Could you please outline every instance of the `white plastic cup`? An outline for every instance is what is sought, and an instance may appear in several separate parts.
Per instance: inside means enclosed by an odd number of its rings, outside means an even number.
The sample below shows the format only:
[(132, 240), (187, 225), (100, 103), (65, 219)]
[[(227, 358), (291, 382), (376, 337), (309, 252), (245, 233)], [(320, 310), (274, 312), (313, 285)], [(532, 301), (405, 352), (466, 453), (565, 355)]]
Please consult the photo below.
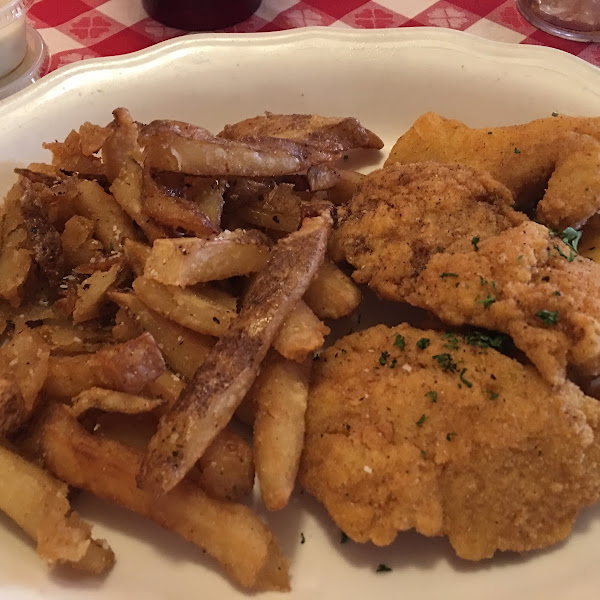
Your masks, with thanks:
[(25, 17), (27, 9), (33, 0), (0, 0), (0, 78), (5, 76), (16, 68), (23, 60), (26, 54), (27, 48)]

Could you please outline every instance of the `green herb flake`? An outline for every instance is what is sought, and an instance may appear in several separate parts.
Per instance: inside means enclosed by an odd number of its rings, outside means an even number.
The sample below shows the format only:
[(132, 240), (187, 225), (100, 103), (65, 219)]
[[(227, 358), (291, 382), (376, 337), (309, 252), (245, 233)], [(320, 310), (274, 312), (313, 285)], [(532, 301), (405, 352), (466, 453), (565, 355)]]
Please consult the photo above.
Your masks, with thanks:
[(303, 544), (304, 544), (306, 540), (305, 541), (305, 537), (303, 533), (301, 531), (300, 536), (300, 543)]
[(457, 273), (447, 272), (443, 272), (440, 276), (440, 278), (449, 278), (447, 277), (457, 278), (459, 275)]
[(418, 421), (415, 423), (418, 427), (422, 427), (426, 420), (426, 415), (424, 414), (422, 414)]
[(514, 149), (514, 154), (520, 154), (521, 152), (516, 146)]
[(387, 572), (391, 572), (392, 570), (391, 568), (386, 565), (382, 563), (381, 563), (377, 566), (376, 571), (378, 573)]
[(394, 345), (396, 347), (403, 351), (405, 349), (406, 343), (405, 339), (402, 335), (398, 334), (397, 334), (395, 338)]
[(457, 434), (453, 432), (451, 432), (446, 435), (446, 439), (448, 442), (452, 441), (452, 440)]
[(492, 131), (488, 131), (487, 133), (488, 135), (492, 135), (494, 133)]
[(569, 248), (569, 255), (566, 255), (561, 249), (558, 245), (553, 245), (554, 249), (557, 251), (560, 256), (569, 262), (573, 262), (576, 256), (576, 252), (571, 248)]
[(500, 395), (496, 392), (491, 390), (488, 390), (489, 399), (492, 400), (496, 400), (499, 396)]
[(452, 356), (448, 353), (445, 353), (433, 356), (434, 361), (435, 359), (444, 372), (457, 372), (457, 364), (452, 360)]
[(437, 246), (436, 249), (437, 252), (439, 253), (443, 253), (444, 251), (444, 250), (441, 246)]
[(460, 375), (459, 377), (462, 383), (463, 383), (469, 388), (473, 387), (472, 386), (472, 383), (465, 378), (464, 376), (467, 370), (466, 368), (463, 368), (460, 373)]
[(544, 325), (556, 325), (558, 322), (559, 312), (558, 310), (554, 311), (544, 310), (537, 311), (534, 315), (543, 321)]
[(397, 363), (398, 362), (396, 358), (394, 358), (389, 365), (390, 369), (394, 369), (396, 367)]
[(483, 299), (478, 298), (477, 297), (476, 302), (482, 304), (484, 308), (485, 309), (489, 308), (492, 304), (496, 302), (495, 298), (489, 294)]
[(523, 254), (520, 254), (518, 257), (518, 261), (521, 261), (523, 258)]
[(491, 347), (497, 350), (501, 350), (508, 339), (505, 334), (476, 330), (463, 336), (464, 342), (470, 345), (484, 348)]
[(421, 449), (421, 455), (424, 460), (427, 458), (427, 455), (425, 450)]
[(442, 336), (445, 341), (447, 342), (442, 346), (445, 348), (452, 350), (457, 350), (458, 348), (458, 344), (459, 342), (456, 336), (452, 333), (446, 333)]
[(345, 533), (346, 532), (342, 531), (340, 533), (340, 544), (344, 544), (348, 542), (349, 538)]
[(389, 356), (389, 353), (386, 351), (384, 351), (379, 358), (379, 364), (383, 366), (385, 365)]
[(471, 244), (473, 245), (474, 249), (476, 252), (479, 251), (478, 242), (479, 244), (480, 238), (481, 237), (476, 236), (471, 239)]
[(488, 284), (487, 280), (480, 275), (480, 280), (481, 286), (484, 286)]
[(553, 292), (553, 295), (557, 296), (561, 296), (561, 292), (557, 290)]
[(428, 338), (420, 338), (417, 342), (416, 344), (417, 348), (421, 349), (422, 350), (426, 349), (430, 344), (430, 339)]
[(432, 390), (429, 390), (425, 395), (429, 397), (431, 399), (432, 403), (436, 403), (437, 401), (437, 392)]

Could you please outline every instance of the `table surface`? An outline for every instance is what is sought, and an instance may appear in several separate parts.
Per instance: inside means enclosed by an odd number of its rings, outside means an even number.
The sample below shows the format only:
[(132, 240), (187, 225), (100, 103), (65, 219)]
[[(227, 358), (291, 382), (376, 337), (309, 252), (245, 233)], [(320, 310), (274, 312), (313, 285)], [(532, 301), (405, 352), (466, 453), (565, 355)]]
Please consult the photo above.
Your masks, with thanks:
[[(362, 0), (264, 0), (257, 12), (247, 20), (224, 31), (231, 32), (250, 32), (273, 31), (312, 26), (354, 28), (358, 29), (427, 26), (436, 26), (465, 31), (486, 38), (505, 42), (540, 45), (558, 48), (600, 67), (600, 44), (587, 44), (564, 40), (549, 35), (537, 30), (520, 15), (513, 0), (381, 0), (377, 2)], [(187, 33), (163, 25), (148, 17), (142, 6), (142, 0), (36, 0), (28, 13), (30, 21), (39, 31), (47, 43), (51, 54), (49, 69), (53, 70), (63, 65), (87, 58), (110, 56), (136, 51), (160, 42)]]

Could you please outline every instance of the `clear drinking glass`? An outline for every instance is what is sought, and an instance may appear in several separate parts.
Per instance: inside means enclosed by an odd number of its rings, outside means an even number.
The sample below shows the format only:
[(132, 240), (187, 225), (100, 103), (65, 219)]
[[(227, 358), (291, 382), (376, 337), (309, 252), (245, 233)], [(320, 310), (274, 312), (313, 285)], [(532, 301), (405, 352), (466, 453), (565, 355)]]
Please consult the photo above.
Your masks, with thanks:
[(524, 17), (539, 29), (562, 38), (585, 42), (600, 42), (600, 0), (517, 0), (517, 5)]

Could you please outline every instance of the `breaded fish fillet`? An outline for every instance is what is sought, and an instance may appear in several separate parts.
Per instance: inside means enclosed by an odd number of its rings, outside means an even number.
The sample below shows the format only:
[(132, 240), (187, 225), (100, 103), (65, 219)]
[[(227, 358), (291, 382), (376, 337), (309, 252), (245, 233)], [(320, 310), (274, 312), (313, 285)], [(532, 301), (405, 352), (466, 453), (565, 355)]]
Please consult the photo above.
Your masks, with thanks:
[(509, 192), (485, 173), (456, 165), (418, 163), (410, 165), (392, 165), (367, 176), (348, 207), (346, 215), (334, 238), (334, 246), (356, 269), (352, 276), (358, 283), (367, 283), (383, 298), (406, 302), (429, 310), (442, 320), (455, 326), (470, 324), (504, 332), (512, 337), (516, 346), (526, 354), (547, 381), (557, 385), (564, 382), (567, 365), (574, 365), (584, 376), (600, 375), (600, 266), (577, 255), (572, 246), (551, 235), (547, 228), (531, 221), (508, 206)]
[(538, 207), (538, 218), (545, 224), (560, 230), (568, 226), (578, 228), (600, 209), (600, 118), (585, 118), (562, 116), (544, 118), (526, 124), (492, 128), (471, 128), (459, 121), (451, 120), (430, 112), (419, 117), (408, 131), (400, 137), (392, 149), (386, 164), (432, 161), (461, 164), (486, 171), (496, 180), (507, 186), (520, 206), (528, 206), (543, 198)]
[(322, 353), (315, 365), (314, 381), (309, 398), (305, 449), (300, 470), (300, 480), (305, 489), (323, 503), (339, 527), (355, 541), (391, 544), (398, 532), (413, 528), (429, 537), (447, 535), (458, 556), (471, 560), (489, 558), (498, 550), (523, 551), (542, 548), (567, 537), (579, 509), (598, 500), (600, 493), (600, 405), (570, 382), (553, 389), (532, 369), (485, 346), (494, 340), (483, 335), (442, 334), (402, 325), (392, 329), (381, 325), (344, 338)]

